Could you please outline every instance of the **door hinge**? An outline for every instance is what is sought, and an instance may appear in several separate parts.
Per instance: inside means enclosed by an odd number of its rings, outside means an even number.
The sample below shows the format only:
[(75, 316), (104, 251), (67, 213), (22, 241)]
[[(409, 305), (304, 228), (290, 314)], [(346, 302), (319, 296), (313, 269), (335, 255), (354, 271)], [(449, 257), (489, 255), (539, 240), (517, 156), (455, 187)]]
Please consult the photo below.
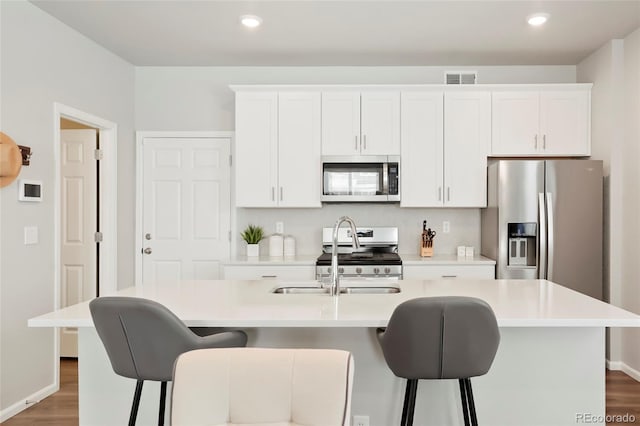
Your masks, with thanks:
[(230, 230), (228, 233), (228, 238), (229, 242), (231, 242), (232, 234)]
[(229, 155), (229, 166), (232, 166), (232, 155)]
[(94, 241), (97, 243), (99, 243), (103, 241), (103, 233), (101, 232), (95, 232), (94, 235)]
[(101, 149), (95, 149), (94, 154), (95, 161), (96, 160), (103, 160), (103, 150)]

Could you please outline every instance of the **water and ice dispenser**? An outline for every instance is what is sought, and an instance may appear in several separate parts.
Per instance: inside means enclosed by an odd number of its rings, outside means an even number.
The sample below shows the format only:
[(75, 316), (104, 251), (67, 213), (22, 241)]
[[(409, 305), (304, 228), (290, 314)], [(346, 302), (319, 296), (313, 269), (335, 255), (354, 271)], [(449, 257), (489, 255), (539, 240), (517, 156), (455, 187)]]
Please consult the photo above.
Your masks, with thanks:
[(537, 227), (537, 223), (528, 223), (508, 223), (508, 266), (515, 267), (536, 267)]

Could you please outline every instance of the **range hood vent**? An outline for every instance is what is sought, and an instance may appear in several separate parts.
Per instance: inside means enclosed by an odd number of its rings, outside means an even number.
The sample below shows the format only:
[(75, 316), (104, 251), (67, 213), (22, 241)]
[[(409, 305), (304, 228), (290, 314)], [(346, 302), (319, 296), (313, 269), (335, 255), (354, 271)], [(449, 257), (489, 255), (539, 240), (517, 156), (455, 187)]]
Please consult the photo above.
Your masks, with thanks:
[(445, 84), (450, 85), (477, 84), (477, 71), (445, 71)]

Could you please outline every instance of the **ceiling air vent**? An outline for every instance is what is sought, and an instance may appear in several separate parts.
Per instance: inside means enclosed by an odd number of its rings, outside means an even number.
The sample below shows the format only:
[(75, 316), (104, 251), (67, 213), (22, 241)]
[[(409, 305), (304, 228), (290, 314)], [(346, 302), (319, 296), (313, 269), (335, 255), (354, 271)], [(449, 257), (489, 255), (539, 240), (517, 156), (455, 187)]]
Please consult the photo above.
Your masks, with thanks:
[(477, 80), (477, 71), (445, 71), (445, 84), (450, 85), (472, 84), (476, 84)]

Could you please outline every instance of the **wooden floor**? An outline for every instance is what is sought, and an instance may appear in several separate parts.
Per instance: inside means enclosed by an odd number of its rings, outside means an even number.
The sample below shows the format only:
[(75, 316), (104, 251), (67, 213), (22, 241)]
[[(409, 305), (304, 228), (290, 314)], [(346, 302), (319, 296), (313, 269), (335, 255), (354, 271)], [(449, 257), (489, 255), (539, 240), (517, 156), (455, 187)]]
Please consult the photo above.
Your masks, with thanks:
[[(73, 426), (78, 425), (78, 394), (77, 371), (77, 361), (72, 359), (64, 359), (61, 363), (61, 386), (58, 392), (1, 424), (5, 426)], [(606, 408), (608, 416), (627, 415), (636, 417), (634, 422), (617, 422), (606, 423), (610, 425), (640, 425), (640, 383), (631, 378), (621, 371), (606, 371)]]

